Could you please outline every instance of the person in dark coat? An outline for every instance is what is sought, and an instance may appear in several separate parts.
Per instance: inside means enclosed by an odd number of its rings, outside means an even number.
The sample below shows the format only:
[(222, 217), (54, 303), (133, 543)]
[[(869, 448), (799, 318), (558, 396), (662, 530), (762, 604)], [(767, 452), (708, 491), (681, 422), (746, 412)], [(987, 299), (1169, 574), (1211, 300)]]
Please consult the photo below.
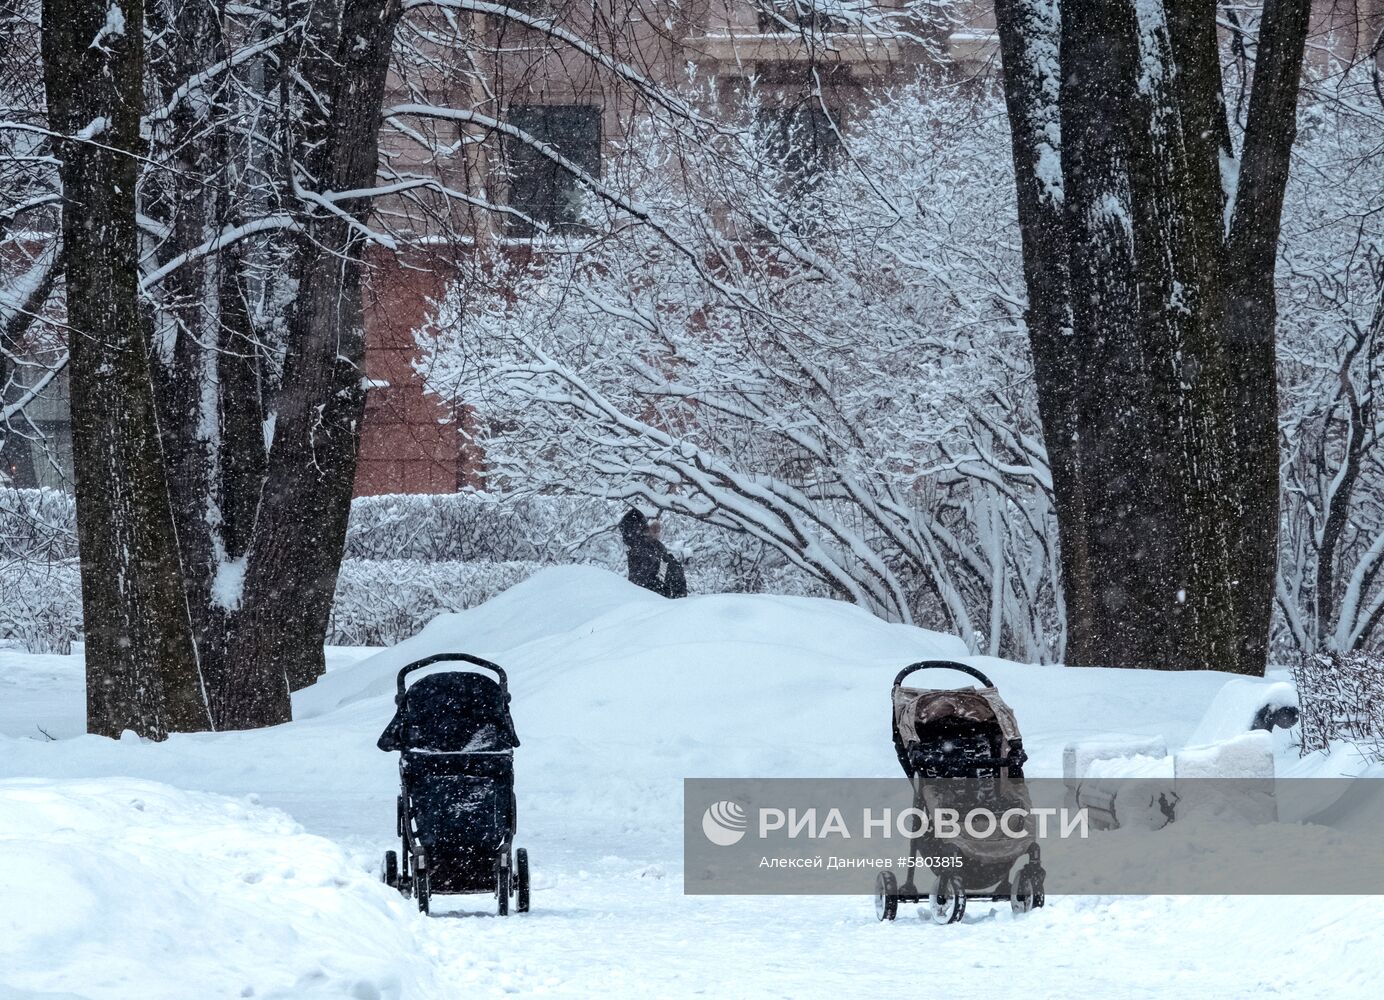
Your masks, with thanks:
[(619, 526), (622, 539), (627, 549), (628, 575), (630, 582), (650, 590), (661, 593), (660, 571), (662, 564), (660, 549), (662, 545), (649, 537), (647, 520), (640, 510), (631, 509), (621, 519)]
[(682, 597), (687, 595), (685, 576), (680, 563), (659, 540), (657, 522), (651, 523), (638, 509), (631, 509), (621, 519), (619, 526), (622, 539), (627, 549), (628, 577), (631, 582), (666, 597)]

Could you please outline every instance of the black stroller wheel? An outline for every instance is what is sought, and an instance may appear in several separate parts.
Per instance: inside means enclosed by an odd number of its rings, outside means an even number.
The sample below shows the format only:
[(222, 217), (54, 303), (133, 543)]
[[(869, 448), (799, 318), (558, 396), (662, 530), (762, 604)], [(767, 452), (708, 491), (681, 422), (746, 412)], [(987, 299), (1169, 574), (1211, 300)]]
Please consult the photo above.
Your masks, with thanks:
[(897, 881), (892, 872), (884, 871), (877, 876), (875, 888), (875, 910), (878, 921), (892, 921), (896, 918), (899, 899)]
[(929, 911), (933, 923), (944, 925), (959, 922), (964, 915), (966, 904), (966, 896), (963, 883), (956, 874), (942, 874), (937, 876), (933, 889), (929, 897)]
[(506, 865), (500, 865), (497, 871), (497, 886), (496, 893), (498, 905), (497, 910), (499, 916), (507, 916), (509, 912), (510, 880), (510, 870)]
[(430, 914), (430, 889), (429, 874), (426, 868), (420, 865), (416, 868), (413, 880), (414, 889), (417, 899), (419, 911), (426, 915)]
[(1011, 908), (1016, 915), (1025, 914), (1034, 909), (1044, 906), (1045, 899), (1040, 872), (1034, 870), (1032, 866), (1027, 866), (1020, 873), (1011, 892)]
[(515, 870), (516, 892), (516, 912), (521, 913), (528, 913), (530, 908), (530, 880), (528, 851), (522, 848), (516, 851), (516, 866)]
[(382, 870), (382, 881), (391, 887), (398, 888), (399, 882), (398, 857), (396, 851), (390, 850), (385, 852)]

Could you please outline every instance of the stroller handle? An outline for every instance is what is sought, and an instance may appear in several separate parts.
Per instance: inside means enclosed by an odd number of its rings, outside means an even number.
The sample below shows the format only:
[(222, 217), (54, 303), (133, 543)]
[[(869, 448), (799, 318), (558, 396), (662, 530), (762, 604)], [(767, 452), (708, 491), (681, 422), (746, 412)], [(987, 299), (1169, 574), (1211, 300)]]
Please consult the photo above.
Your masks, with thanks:
[(893, 683), (893, 687), (897, 688), (907, 676), (917, 671), (925, 669), (948, 669), (958, 671), (969, 675), (979, 681), (986, 687), (994, 687), (993, 682), (984, 674), (974, 667), (947, 660), (926, 660), (909, 665), (899, 672)]
[(405, 693), (407, 675), (414, 671), (442, 662), (462, 662), (494, 672), (497, 676), (502, 691), (508, 700), (507, 675), (501, 667), (487, 660), (465, 653), (439, 653), (410, 663), (400, 670), (397, 677), (396, 705), (401, 704)]

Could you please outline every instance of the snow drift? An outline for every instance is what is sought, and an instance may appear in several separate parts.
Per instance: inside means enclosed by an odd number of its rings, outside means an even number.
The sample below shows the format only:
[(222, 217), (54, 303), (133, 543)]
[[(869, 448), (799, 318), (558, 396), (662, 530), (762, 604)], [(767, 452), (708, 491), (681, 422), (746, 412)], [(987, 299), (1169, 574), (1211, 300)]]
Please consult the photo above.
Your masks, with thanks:
[[(1031, 759), (1028, 775), (1060, 777), (1065, 744), (1115, 733), (1181, 751), (1193, 737), (1238, 726), (1252, 688), (1280, 697), (1272, 681), (1236, 681), (1227, 674), (1079, 669), (968, 658), (958, 638), (882, 621), (839, 601), (760, 595), (710, 595), (669, 602), (590, 566), (549, 568), (475, 609), (439, 617), (413, 639), (379, 652), (332, 650), (328, 675), (295, 698), (295, 723), (255, 732), (174, 736), (161, 744), (78, 735), (82, 695), (77, 657), (6, 658), (0, 761), (0, 979), (25, 997), (41, 991), (100, 997), (326, 996), (424, 998), (516, 993), (561, 996), (876, 996), (902, 954), (926, 946), (933, 981), (1022, 979), (1033, 997), (1253, 996), (1276, 989), (1298, 996), (1364, 996), (1378, 961), (1379, 900), (1345, 898), (1057, 898), (1023, 921), (980, 908), (959, 926), (877, 925), (867, 898), (691, 898), (681, 895), (682, 777), (892, 777), (898, 772), (890, 737), (890, 681), (901, 666), (926, 657), (961, 658), (990, 674), (1017, 715)], [(393, 843), (397, 761), (374, 746), (392, 713), (395, 674), (406, 662), (445, 650), (492, 658), (509, 671), (517, 731), (518, 840), (534, 857), (534, 913), (489, 920), (490, 900), (454, 898), (463, 919), (426, 919), (375, 880), (380, 854)], [(1279, 765), (1295, 774), (1361, 772), (1348, 753), (1299, 760), (1285, 733), (1272, 736)]]
[(348, 996), (363, 999), (417, 995), (431, 988), (429, 969), (411, 960), (419, 945), (404, 901), (351, 861), (336, 843), (308, 834), (284, 813), (220, 796), (187, 792), (145, 780), (110, 779), (95, 781), (0, 781), (0, 839), (5, 859), (0, 874), (0, 965), (11, 988), (94, 997), (178, 998), (219, 995), (270, 997)]

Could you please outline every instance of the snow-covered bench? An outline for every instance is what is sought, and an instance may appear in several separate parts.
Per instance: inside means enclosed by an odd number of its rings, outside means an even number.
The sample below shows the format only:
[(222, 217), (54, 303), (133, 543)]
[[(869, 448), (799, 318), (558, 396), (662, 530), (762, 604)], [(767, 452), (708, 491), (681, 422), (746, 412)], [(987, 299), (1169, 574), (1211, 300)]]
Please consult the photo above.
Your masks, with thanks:
[[(1175, 818), (1207, 810), (1224, 815), (1228, 810), (1252, 823), (1276, 820), (1273, 784), (1275, 774), (1272, 729), (1289, 727), (1297, 722), (1297, 694), (1289, 683), (1235, 679), (1224, 684), (1185, 747), (1170, 755), (1163, 738), (1114, 734), (1069, 743), (1064, 749), (1063, 772), (1068, 807), (1084, 807), (1094, 828), (1114, 828), (1125, 824), (1158, 828)], [(1209, 783), (1207, 779), (1234, 779), (1234, 783)]]

